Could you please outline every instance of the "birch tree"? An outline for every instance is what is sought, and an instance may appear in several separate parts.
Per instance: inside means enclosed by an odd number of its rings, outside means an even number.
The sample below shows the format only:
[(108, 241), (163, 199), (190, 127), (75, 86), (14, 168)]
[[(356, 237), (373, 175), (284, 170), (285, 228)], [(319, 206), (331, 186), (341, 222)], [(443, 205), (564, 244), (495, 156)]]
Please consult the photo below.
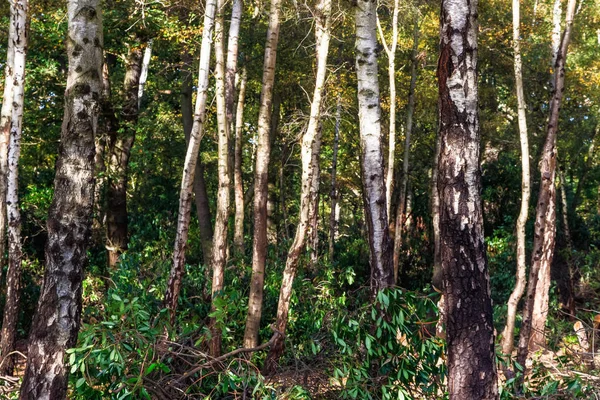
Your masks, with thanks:
[[(302, 171), (299, 220), (293, 242), (289, 249), (280, 292), (275, 325), (275, 330), (282, 333), (286, 330), (293, 284), (300, 257), (305, 248), (307, 234), (309, 230), (309, 211), (313, 198), (318, 195), (319, 185), (318, 174), (321, 139), (320, 119), (325, 81), (330, 38), (332, 0), (320, 0), (314, 9), (316, 45), (316, 72), (315, 85), (311, 105), (309, 123), (306, 131), (303, 136), (301, 149)], [(277, 335), (265, 362), (265, 372), (268, 374), (273, 372), (284, 350), (284, 336)]]
[(517, 309), (518, 304), (524, 292), (526, 284), (526, 250), (525, 231), (528, 213), (530, 194), (530, 173), (528, 139), (526, 115), (526, 105), (523, 88), (522, 65), (520, 45), (520, 0), (512, 0), (513, 14), (513, 42), (515, 85), (517, 100), (517, 107), (518, 125), (521, 150), (521, 160), (522, 176), (520, 212), (516, 224), (517, 246), (517, 269), (515, 286), (509, 298), (507, 306), (507, 320), (502, 336), (502, 353), (511, 354), (514, 347), (514, 332)]
[(67, 2), (68, 30), (67, 40), (68, 70), (65, 97), (65, 109), (55, 179), (54, 193), (47, 220), (46, 268), (37, 309), (33, 319), (29, 340), (27, 364), (21, 388), (20, 400), (59, 400), (67, 398), (68, 369), (65, 360), (65, 351), (76, 344), (82, 306), (82, 289), (83, 269), (87, 261), (86, 252), (91, 225), (94, 185), (94, 143), (102, 84), (103, 43), (101, 11), (98, 0), (72, 0)]
[[(218, 153), (218, 181), (216, 217), (213, 241), (211, 266), (213, 271), (212, 282), (212, 310), (215, 311), (215, 300), (223, 289), (224, 283), (224, 271), (227, 258), (227, 239), (229, 196), (230, 190), (229, 175), (229, 130), (230, 126), (227, 119), (225, 58), (224, 53), (224, 29), (223, 16), (224, 0), (217, 0), (217, 15), (215, 25), (215, 38), (214, 42), (216, 65), (215, 69), (216, 89)], [(211, 333), (210, 352), (213, 357), (220, 355), (221, 349), (221, 328), (217, 324), (215, 318), (210, 319)]]
[(517, 359), (520, 365), (524, 365), (530, 349), (536, 349), (545, 344), (545, 326), (548, 310), (551, 266), (554, 252), (556, 229), (556, 190), (555, 186), (556, 172), (556, 147), (560, 107), (565, 85), (565, 66), (569, 43), (572, 31), (576, 0), (569, 0), (567, 7), (566, 24), (556, 59), (553, 90), (549, 112), (549, 118), (546, 137), (542, 152), (540, 167), (540, 186), (536, 211), (532, 257), (526, 296), (523, 313), (523, 320), (519, 339)]
[(495, 364), (493, 315), (484, 240), (481, 198), (481, 174), (479, 162), (480, 134), (478, 115), (477, 58), (477, 2), (466, 0), (443, 0), (440, 18), (440, 54), (438, 64), (439, 108), (439, 151), (437, 184), (440, 212), (440, 250), (445, 302), (447, 347), (448, 387), (450, 399), (498, 399), (497, 377)]
[(247, 78), (246, 67), (241, 70), (237, 107), (236, 108), (236, 114), (234, 148), (234, 190), (235, 208), (234, 231), (234, 245), (239, 255), (244, 253), (244, 217), (245, 205), (242, 174), (242, 159), (243, 137), (243, 119)]
[(252, 273), (248, 306), (248, 310), (244, 338), (244, 348), (256, 347), (262, 312), (263, 291), (267, 244), (267, 211), (268, 189), (268, 169), (270, 154), (271, 111), (273, 100), (273, 91), (278, 40), (280, 25), (281, 0), (271, 0), (268, 29), (264, 56), (262, 85), (258, 121), (256, 159), (254, 185), (254, 232), (252, 258)]
[(367, 224), (370, 250), (370, 266), (371, 270), (370, 285), (374, 295), (380, 290), (393, 285), (393, 271), (391, 245), (386, 208), (386, 192), (384, 175), (381, 127), (381, 114), (379, 92), (377, 57), (378, 52), (376, 18), (376, 3), (369, 0), (357, 0), (355, 12), (356, 40), (355, 46), (357, 79), (358, 83), (358, 105), (361, 153), (361, 167), (363, 187), (363, 197), (365, 208), (365, 219)]
[(14, 350), (20, 302), (20, 285), (22, 250), (21, 225), (21, 217), (19, 207), (18, 184), (19, 184), (18, 173), (21, 142), (24, 101), (25, 63), (27, 51), (28, 33), (27, 23), (28, 7), (28, 0), (12, 0), (10, 6), (9, 49), (12, 53), (12, 101), (4, 97), (3, 102), (11, 105), (10, 126), (10, 139), (8, 155), (8, 169), (6, 203), (8, 222), (8, 259), (6, 299), (5, 303), (0, 342), (1, 375), (9, 375), (13, 373), (14, 357), (7, 356)]
[(170, 311), (170, 322), (174, 324), (179, 294), (183, 277), (185, 261), (185, 254), (189, 230), (194, 178), (196, 170), (196, 166), (200, 144), (204, 131), (205, 116), (209, 75), (209, 66), (212, 43), (212, 37), (216, 8), (216, 0), (207, 0), (206, 3), (200, 55), (197, 94), (193, 123), (185, 159), (181, 184), (176, 235), (173, 254), (173, 262), (165, 293), (164, 304)]

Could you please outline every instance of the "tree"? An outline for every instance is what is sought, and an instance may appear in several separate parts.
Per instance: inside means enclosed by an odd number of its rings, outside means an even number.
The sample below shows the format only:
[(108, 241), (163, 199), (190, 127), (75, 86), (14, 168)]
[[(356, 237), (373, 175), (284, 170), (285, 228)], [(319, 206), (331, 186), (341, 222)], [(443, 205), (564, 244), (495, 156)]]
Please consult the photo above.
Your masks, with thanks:
[(331, 186), (330, 190), (331, 208), (330, 215), (329, 238), (329, 260), (334, 261), (334, 247), (337, 231), (337, 223), (336, 212), (338, 205), (338, 201), (337, 172), (337, 161), (339, 146), (339, 140), (341, 120), (341, 95), (338, 97), (335, 117), (334, 140), (332, 160), (331, 171)]
[(566, 24), (554, 66), (554, 78), (553, 91), (550, 106), (546, 137), (543, 148), (540, 165), (541, 178), (536, 211), (532, 257), (526, 296), (523, 313), (523, 320), (519, 339), (517, 359), (520, 365), (524, 365), (530, 349), (536, 349), (545, 344), (545, 336), (544, 331), (548, 310), (551, 266), (554, 252), (556, 229), (556, 190), (555, 186), (556, 172), (556, 146), (560, 108), (565, 85), (565, 65), (573, 24), (576, 0), (569, 0), (567, 7)]
[(268, 169), (271, 145), (270, 141), (271, 121), (271, 111), (273, 100), (273, 91), (278, 40), (280, 25), (281, 0), (271, 0), (269, 19), (264, 57), (262, 86), (258, 121), (256, 159), (254, 183), (254, 232), (252, 258), (252, 273), (248, 306), (248, 311), (244, 336), (244, 347), (256, 347), (262, 312), (263, 291), (267, 244), (267, 209), (268, 187)]
[(242, 173), (243, 122), (245, 98), (247, 79), (247, 71), (244, 66), (240, 75), (240, 80), (238, 98), (236, 113), (234, 146), (234, 193), (235, 209), (234, 232), (234, 244), (239, 254), (244, 254), (244, 216), (245, 206)]
[(120, 254), (127, 249), (128, 241), (127, 187), (128, 183), (128, 166), (135, 137), (135, 125), (137, 121), (139, 112), (139, 93), (140, 77), (142, 72), (143, 52), (141, 48), (130, 44), (126, 60), (126, 68), (123, 91), (122, 118), (118, 119), (118, 130), (109, 132), (108, 161), (107, 165), (108, 179), (106, 217), (106, 247), (108, 251), (108, 261), (109, 267), (114, 268), (117, 264)]
[(523, 88), (522, 65), (520, 43), (520, 0), (513, 0), (512, 4), (513, 12), (513, 42), (515, 85), (518, 108), (517, 106), (518, 125), (521, 150), (522, 183), (521, 190), (521, 206), (516, 225), (517, 243), (517, 269), (515, 286), (509, 298), (507, 306), (507, 320), (502, 336), (502, 353), (511, 354), (514, 347), (514, 332), (517, 307), (526, 287), (526, 256), (525, 229), (528, 216), (530, 193), (530, 180), (529, 151), (526, 114), (526, 105)]
[[(277, 312), (277, 319), (274, 326), (276, 331), (284, 334), (286, 329), (293, 285), (299, 262), (300, 257), (305, 248), (307, 234), (309, 230), (310, 209), (319, 190), (319, 181), (318, 176), (321, 135), (320, 123), (326, 74), (330, 38), (331, 16), (331, 0), (320, 0), (317, 4), (314, 11), (316, 28), (316, 69), (315, 86), (311, 104), (309, 124), (303, 136), (301, 152), (302, 158), (302, 172), (299, 220), (293, 242), (288, 252), (279, 297)], [(264, 371), (268, 374), (273, 372), (283, 352), (285, 343), (283, 335), (276, 335), (276, 339), (271, 347), (265, 363)], [(314, 231), (316, 226), (311, 226)]]
[(188, 237), (189, 229), (194, 178), (196, 170), (196, 166), (200, 144), (204, 131), (205, 116), (206, 108), (212, 35), (215, 21), (216, 0), (207, 0), (206, 3), (200, 55), (197, 94), (193, 123), (185, 159), (181, 183), (176, 236), (173, 254), (173, 262), (168, 281), (164, 299), (164, 306), (170, 310), (170, 322), (174, 324), (179, 294), (184, 271), (186, 246)]
[(415, 106), (415, 93), (418, 63), (419, 25), (418, 18), (415, 16), (413, 39), (413, 45), (411, 61), (411, 76), (407, 109), (405, 133), (404, 155), (403, 160), (402, 178), (400, 190), (400, 196), (398, 204), (398, 210), (396, 216), (393, 254), (394, 282), (397, 282), (399, 269), (400, 254), (402, 246), (403, 231), (406, 223), (407, 209), (408, 176), (411, 138), (413, 127), (413, 118)]
[(10, 104), (10, 139), (8, 155), (8, 169), (6, 203), (8, 222), (8, 261), (6, 298), (0, 341), (0, 359), (2, 363), (0, 370), (1, 375), (12, 375), (13, 365), (13, 357), (6, 358), (14, 349), (19, 311), (21, 264), (22, 254), (21, 221), (19, 206), (18, 183), (18, 172), (21, 142), (24, 101), (25, 63), (27, 51), (28, 33), (27, 17), (28, 13), (28, 0), (15, 0), (10, 2), (11, 9), (8, 48), (12, 53), (12, 72), (12, 94), (12, 100), (4, 98), (3, 103)]
[(68, 369), (65, 363), (65, 351), (76, 344), (82, 306), (82, 289), (83, 269), (87, 260), (86, 251), (91, 225), (94, 185), (94, 144), (102, 83), (103, 43), (101, 9), (97, 0), (79, 0), (67, 2), (68, 28), (67, 51), (69, 63), (65, 96), (65, 107), (55, 179), (54, 194), (47, 221), (48, 240), (46, 246), (46, 267), (37, 310), (34, 317), (29, 339), (28, 360), (21, 388), (20, 399), (33, 399), (60, 400), (66, 398)]
[[(217, 0), (217, 15), (215, 25), (215, 38), (214, 42), (216, 65), (215, 70), (216, 86), (218, 153), (218, 182), (216, 218), (214, 232), (211, 264), (213, 273), (212, 284), (212, 310), (216, 311), (216, 299), (224, 287), (224, 272), (227, 259), (227, 237), (230, 184), (229, 157), (229, 125), (227, 117), (226, 94), (226, 82), (224, 48), (224, 29), (223, 16), (224, 0)], [(214, 357), (220, 355), (221, 349), (221, 327), (217, 325), (216, 319), (212, 318), (210, 323), (211, 331), (210, 354)]]
[(481, 190), (481, 173), (479, 163), (480, 133), (478, 113), (477, 60), (477, 3), (466, 0), (453, 1), (443, 0), (440, 18), (440, 53), (438, 65), (439, 105), (439, 151), (437, 184), (440, 208), (440, 249), (445, 301), (448, 363), (448, 389), (451, 399), (498, 399), (498, 394), (494, 347), (494, 332), (489, 281), (483, 231), (483, 223), (480, 194)]
[(391, 247), (386, 209), (386, 198), (384, 177), (381, 126), (381, 111), (379, 101), (379, 89), (377, 59), (378, 50), (376, 27), (376, 4), (369, 0), (359, 0), (356, 4), (355, 16), (356, 36), (356, 66), (358, 85), (358, 101), (361, 153), (361, 168), (363, 187), (363, 197), (370, 249), (370, 264), (371, 272), (370, 285), (374, 295), (380, 290), (393, 285), (393, 271)]

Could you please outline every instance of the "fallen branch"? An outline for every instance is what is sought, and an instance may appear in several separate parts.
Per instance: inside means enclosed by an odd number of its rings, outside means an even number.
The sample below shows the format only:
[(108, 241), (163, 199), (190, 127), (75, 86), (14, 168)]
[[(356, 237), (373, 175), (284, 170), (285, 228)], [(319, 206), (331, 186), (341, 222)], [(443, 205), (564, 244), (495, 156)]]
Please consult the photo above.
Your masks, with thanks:
[(194, 368), (190, 371), (187, 371), (179, 378), (175, 381), (179, 381), (213, 365), (213, 364), (221, 362), (229, 358), (239, 354), (245, 353), (251, 353), (263, 350), (273, 345), (278, 336), (284, 336), (283, 333), (276, 330), (273, 327), (274, 333), (269, 341), (258, 346), (250, 348), (239, 348), (230, 352), (215, 358), (200, 365)]

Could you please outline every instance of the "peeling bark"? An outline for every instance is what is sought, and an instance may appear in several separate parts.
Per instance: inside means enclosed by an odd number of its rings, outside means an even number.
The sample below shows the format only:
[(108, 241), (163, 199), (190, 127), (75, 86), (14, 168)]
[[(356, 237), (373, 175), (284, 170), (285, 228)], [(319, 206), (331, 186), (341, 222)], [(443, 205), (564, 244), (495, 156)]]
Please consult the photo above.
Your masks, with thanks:
[(262, 86), (258, 120), (254, 199), (254, 230), (252, 262), (252, 273), (248, 306), (248, 311), (244, 339), (244, 347), (256, 347), (262, 312), (263, 291), (267, 244), (267, 209), (268, 187), (268, 169), (270, 154), (271, 108), (273, 101), (273, 93), (277, 48), (280, 25), (281, 0), (271, 0), (269, 19), (264, 59)]
[(440, 140), (437, 183), (440, 205), (440, 251), (445, 303), (448, 363), (448, 388), (450, 399), (498, 399), (497, 376), (495, 363), (493, 315), (484, 239), (481, 200), (481, 173), (479, 161), (480, 137), (478, 113), (477, 62), (477, 2), (466, 0), (443, 0), (440, 19), (440, 55), (438, 63)]
[(65, 351), (76, 344), (80, 321), (83, 269), (87, 261), (86, 252), (90, 232), (93, 207), (94, 175), (94, 137), (96, 132), (102, 83), (103, 44), (101, 11), (98, 0), (67, 1), (68, 13), (68, 30), (67, 49), (69, 64), (65, 97), (65, 110), (56, 170), (54, 194), (47, 221), (48, 240), (46, 246), (46, 268), (37, 309), (31, 328), (28, 351), (28, 361), (20, 393), (20, 400), (59, 400), (67, 398), (68, 369), (65, 363)]

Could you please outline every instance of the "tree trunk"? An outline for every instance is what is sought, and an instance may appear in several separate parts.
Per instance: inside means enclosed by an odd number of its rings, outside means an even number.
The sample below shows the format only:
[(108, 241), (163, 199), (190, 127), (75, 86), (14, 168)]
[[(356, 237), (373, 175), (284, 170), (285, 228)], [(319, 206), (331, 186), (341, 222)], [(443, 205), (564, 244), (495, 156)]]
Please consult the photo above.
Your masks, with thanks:
[(559, 117), (559, 113), (564, 87), (565, 66), (568, 47), (572, 30), (576, 0), (569, 0), (567, 8), (566, 25), (556, 60), (554, 79), (554, 88), (550, 106), (550, 113), (546, 139), (542, 152), (540, 167), (541, 179), (535, 218), (534, 239), (529, 279), (523, 314), (523, 319), (518, 346), (517, 362), (524, 366), (530, 349), (535, 349), (545, 345), (545, 338), (544, 331), (548, 308), (551, 266), (554, 252), (556, 225), (556, 191), (555, 187), (556, 167), (556, 141)]
[(319, 184), (318, 174), (321, 139), (320, 118), (326, 74), (327, 60), (330, 39), (331, 11), (331, 0), (320, 0), (315, 8), (316, 38), (316, 71), (315, 86), (311, 106), (309, 123), (302, 140), (301, 154), (302, 158), (302, 170), (299, 221), (296, 230), (294, 240), (289, 250), (280, 291), (277, 312), (277, 319), (274, 326), (275, 330), (283, 334), (277, 336), (268, 354), (264, 368), (266, 374), (274, 373), (285, 346), (284, 337), (287, 324), (293, 284), (299, 261), (306, 244), (306, 236), (309, 231), (310, 204), (314, 202), (314, 197), (318, 196)]
[[(440, 200), (438, 190), (438, 168), (440, 152), (440, 139), (439, 128), (436, 140), (436, 145), (435, 154), (432, 172), (431, 186), (430, 190), (431, 194), (432, 233), (434, 244), (434, 261), (432, 277), (432, 286), (438, 291), (443, 293), (444, 282), (442, 276), (441, 256), (440, 249), (441, 251), (440, 224)], [(444, 310), (440, 307), (440, 322), (445, 323), (443, 316)]]
[(319, 163), (321, 139), (322, 134), (321, 131), (322, 127), (319, 124), (317, 135), (317, 139), (314, 143), (318, 144), (317, 150), (313, 149), (312, 170), (313, 168), (311, 183), (311, 187), (316, 188), (311, 192), (309, 206), (309, 218), (308, 241), (308, 245), (310, 249), (310, 269), (315, 270), (317, 266), (319, 255), (319, 237), (318, 233), (319, 213), (319, 202), (320, 198), (319, 193), (320, 171)]
[(22, 249), (21, 232), (21, 219), (19, 207), (18, 188), (18, 169), (21, 143), (24, 97), (25, 63), (27, 50), (28, 32), (27, 20), (28, 6), (28, 0), (16, 0), (10, 2), (10, 33), (15, 34), (8, 39), (13, 42), (9, 46), (13, 52), (12, 101), (3, 99), (12, 105), (10, 124), (10, 140), (8, 158), (8, 175), (6, 201), (8, 224), (8, 262), (6, 299), (4, 311), (0, 342), (0, 375), (12, 375), (14, 363), (14, 357), (8, 356), (14, 349), (19, 309)]
[(530, 194), (530, 173), (528, 139), (526, 116), (526, 103), (523, 89), (522, 64), (520, 46), (520, 0), (513, 0), (512, 4), (513, 10), (513, 40), (514, 62), (515, 81), (518, 109), (518, 124), (521, 149), (522, 182), (521, 191), (521, 206), (516, 225), (517, 245), (517, 266), (515, 286), (508, 300), (506, 325), (502, 335), (502, 353), (509, 355), (513, 352), (514, 345), (514, 332), (517, 309), (518, 304), (524, 292), (526, 284), (526, 250), (525, 231), (528, 213)]
[(127, 187), (128, 181), (128, 165), (135, 137), (135, 126), (138, 116), (138, 95), (143, 56), (141, 48), (132, 46), (129, 50), (126, 62), (126, 71), (124, 81), (124, 99), (121, 123), (118, 131), (109, 132), (112, 134), (109, 145), (108, 179), (107, 196), (106, 225), (108, 260), (109, 268), (114, 269), (117, 264), (119, 256), (127, 249), (128, 243)]
[(558, 168), (559, 182), (561, 197), (561, 212), (563, 233), (564, 239), (562, 244), (562, 248), (566, 248), (565, 256), (560, 260), (563, 267), (559, 269), (560, 273), (556, 275), (555, 279), (557, 284), (561, 306), (573, 317), (575, 312), (574, 285), (573, 273), (575, 272), (572, 260), (573, 246), (568, 219), (568, 207), (566, 191), (566, 186), (564, 172), (561, 168)]
[(234, 245), (238, 254), (244, 254), (244, 197), (242, 173), (242, 159), (243, 137), (243, 120), (244, 106), (247, 78), (246, 68), (243, 67), (240, 77), (239, 93), (236, 113), (235, 136), (234, 182), (235, 210), (234, 233)]
[(409, 161), (414, 109), (415, 109), (415, 100), (414, 95), (416, 83), (418, 61), (417, 57), (419, 38), (419, 22), (415, 17), (411, 69), (411, 77), (407, 109), (403, 165), (400, 197), (399, 200), (395, 224), (395, 230), (393, 254), (394, 280), (395, 284), (398, 278), (400, 251), (401, 253), (402, 245), (403, 232), (405, 227), (408, 180)]
[(581, 199), (581, 193), (583, 189), (587, 179), (589, 171), (592, 169), (594, 157), (597, 149), (596, 144), (596, 139), (600, 134), (600, 123), (597, 122), (593, 137), (592, 138), (585, 161), (583, 170), (582, 175), (578, 181), (572, 204), (572, 209), (576, 210), (580, 203)]
[[(223, 16), (224, 0), (217, 0), (217, 15), (215, 23), (215, 38), (214, 42), (216, 65), (215, 69), (218, 135), (218, 184), (216, 218), (213, 241), (212, 256), (212, 302), (211, 311), (216, 311), (215, 301), (224, 287), (224, 272), (227, 259), (227, 242), (228, 220), (230, 186), (229, 179), (229, 124), (227, 119), (224, 44), (224, 29)], [(221, 329), (215, 318), (211, 318), (209, 324), (211, 332), (211, 338), (209, 347), (211, 357), (218, 357), (221, 352)]]
[[(194, 197), (198, 221), (203, 257), (203, 262), (206, 268), (207, 283), (210, 278), (210, 260), (212, 248), (212, 242), (213, 232), (211, 222), (212, 220), (210, 212), (208, 195), (204, 177), (204, 167), (201, 160), (198, 159), (194, 176), (193, 187)], [(184, 134), (187, 146), (189, 144), (190, 136), (192, 129), (194, 119), (192, 101), (192, 77), (190, 69), (192, 58), (189, 53), (184, 53), (183, 58), (182, 78), (181, 101), (182, 118)]]
[(333, 263), (334, 257), (334, 251), (337, 227), (336, 210), (338, 206), (337, 168), (337, 160), (339, 145), (339, 139), (341, 119), (341, 96), (338, 96), (335, 120), (334, 140), (331, 171), (331, 187), (330, 191), (331, 207), (329, 234), (329, 261)]
[(370, 285), (374, 295), (380, 290), (393, 285), (393, 271), (391, 245), (386, 208), (386, 191), (384, 177), (381, 126), (381, 113), (379, 101), (379, 91), (377, 57), (378, 47), (376, 29), (376, 3), (368, 0), (358, 0), (355, 13), (356, 25), (356, 65), (358, 84), (358, 101), (361, 151), (361, 167), (363, 186), (363, 197), (365, 208), (365, 219), (367, 223), (370, 249), (370, 264), (371, 270)]
[(440, 206), (440, 249), (446, 311), (446, 327), (448, 362), (448, 387), (450, 399), (498, 399), (497, 377), (495, 364), (493, 315), (485, 249), (481, 203), (481, 172), (479, 162), (480, 134), (478, 114), (477, 65), (477, 3), (466, 0), (449, 1), (443, 0), (440, 21), (440, 55), (438, 65), (440, 140), (440, 151), (438, 163), (438, 187)]
[(94, 174), (94, 143), (102, 84), (101, 80), (103, 57), (102, 17), (98, 0), (68, 1), (68, 32), (67, 49), (69, 64), (65, 97), (65, 110), (56, 170), (54, 194), (47, 221), (46, 267), (37, 310), (33, 319), (29, 340), (28, 361), (20, 393), (20, 400), (60, 400), (66, 398), (68, 377), (68, 369), (65, 363), (65, 351), (76, 344), (80, 321), (83, 268), (87, 261), (86, 252), (90, 232), (93, 206)]
[(164, 304), (170, 311), (170, 321), (172, 325), (175, 321), (176, 311), (185, 265), (185, 254), (188, 238), (194, 180), (200, 144), (204, 131), (204, 125), (209, 77), (209, 66), (211, 51), (212, 34), (216, 9), (216, 0), (207, 0), (206, 3), (200, 56), (197, 95), (194, 117), (184, 164), (181, 184), (177, 226), (176, 237), (173, 255), (173, 262), (165, 293)]
[(378, 16), (377, 19), (377, 25), (379, 30), (381, 42), (382, 42), (388, 58), (388, 71), (390, 98), (389, 127), (388, 163), (386, 181), (386, 209), (387, 215), (391, 220), (391, 209), (395, 160), (396, 134), (396, 79), (395, 60), (398, 38), (398, 28), (399, 0), (394, 0), (394, 6), (392, 14), (392, 39), (389, 47), (388, 47)]
[[(3, 101), (0, 113), (0, 204), (6, 204), (7, 187), (8, 179), (8, 153), (12, 115), (12, 102), (8, 101)], [(11, 21), (8, 28), (9, 32), (9, 38), (7, 46), (7, 52), (5, 68), (5, 79), (4, 84), (3, 99), (13, 99), (14, 67), (14, 38), (17, 34), (15, 25), (11, 15)], [(6, 246), (7, 220), (7, 208), (0, 205), (0, 271), (2, 271), (4, 266), (4, 258)], [(11, 11), (13, 11), (13, 2), (11, 2)]]
[(254, 230), (252, 268), (252, 274), (248, 306), (248, 312), (244, 337), (244, 347), (256, 347), (262, 312), (262, 303), (267, 244), (267, 208), (268, 186), (268, 167), (270, 156), (271, 105), (272, 107), (277, 47), (279, 35), (281, 0), (271, 0), (268, 29), (264, 57), (262, 86), (258, 122), (256, 163), (255, 170), (254, 211)]

